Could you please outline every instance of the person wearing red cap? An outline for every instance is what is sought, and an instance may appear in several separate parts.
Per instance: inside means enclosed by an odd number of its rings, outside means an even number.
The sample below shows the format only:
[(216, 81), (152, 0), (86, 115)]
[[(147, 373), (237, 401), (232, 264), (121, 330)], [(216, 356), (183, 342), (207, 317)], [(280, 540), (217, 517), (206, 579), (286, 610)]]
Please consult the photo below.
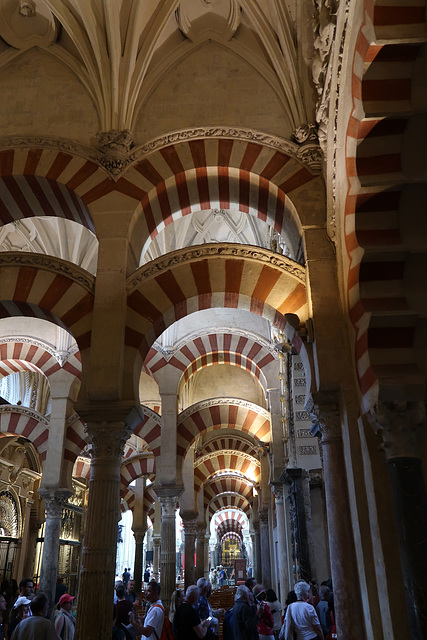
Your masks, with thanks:
[(73, 640), (75, 629), (75, 620), (72, 614), (74, 596), (65, 593), (60, 598), (57, 605), (60, 607), (59, 612), (55, 620), (55, 629), (57, 636), (63, 640)]

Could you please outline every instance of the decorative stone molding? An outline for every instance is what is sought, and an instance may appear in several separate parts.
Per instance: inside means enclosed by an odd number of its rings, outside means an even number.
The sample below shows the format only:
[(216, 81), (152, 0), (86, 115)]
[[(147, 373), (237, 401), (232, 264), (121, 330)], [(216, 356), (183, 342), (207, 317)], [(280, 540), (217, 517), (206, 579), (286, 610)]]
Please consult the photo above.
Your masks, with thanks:
[[(45, 2), (39, 2), (38, 4), (33, 0), (8, 0), (0, 3), (0, 36), (11, 46), (19, 50), (26, 50), (36, 46), (42, 48), (46, 48), (56, 41), (58, 33), (58, 23)], [(27, 24), (29, 17), (31, 20), (31, 25)]]
[(156, 487), (155, 489), (158, 496), (161, 507), (161, 514), (162, 518), (171, 518), (175, 519), (175, 514), (177, 507), (177, 503), (179, 496), (179, 492), (173, 495), (162, 495), (163, 491), (160, 487)]
[(108, 131), (98, 132), (96, 136), (98, 147), (101, 153), (100, 162), (112, 176), (117, 176), (122, 173), (131, 162), (135, 159), (134, 155), (131, 151), (133, 146), (133, 134), (129, 129), (121, 130), (112, 129)]
[(19, 343), (30, 344), (39, 348), (42, 348), (56, 358), (61, 367), (62, 367), (69, 358), (74, 354), (79, 351), (77, 344), (71, 346), (67, 351), (58, 351), (52, 344), (39, 340), (37, 340), (31, 337), (15, 335), (17, 336), (9, 336), (0, 338), (0, 344), (13, 343)]
[(310, 415), (313, 422), (312, 435), (321, 435), (321, 441), (323, 445), (342, 440), (341, 418), (339, 408), (338, 399), (335, 393), (328, 394), (318, 393), (309, 398), (306, 404), (306, 408)]
[(35, 17), (36, 15), (36, 6), (34, 1), (32, 0), (20, 0), (19, 5), (18, 12), (21, 16), (26, 17)]
[(109, 458), (115, 460), (123, 455), (124, 447), (127, 440), (131, 436), (131, 431), (124, 422), (110, 422), (105, 421), (94, 423), (88, 423), (85, 428), (86, 433), (90, 436), (89, 451), (91, 457), (96, 459), (105, 458)]
[(305, 446), (299, 446), (298, 449), (298, 454), (302, 456), (305, 455), (315, 455), (319, 452), (316, 445), (307, 445)]
[(45, 504), (46, 518), (61, 518), (62, 511), (67, 504), (69, 498), (72, 494), (71, 490), (63, 489), (44, 489), (40, 488), (38, 491), (40, 495), (44, 500)]
[(223, 245), (213, 244), (200, 245), (190, 249), (181, 249), (152, 261), (145, 266), (139, 268), (127, 281), (127, 290), (129, 295), (136, 289), (147, 279), (159, 274), (164, 271), (174, 266), (193, 260), (199, 259), (201, 260), (210, 257), (233, 257), (251, 260), (281, 269), (305, 285), (306, 281), (306, 271), (305, 267), (288, 258), (257, 247), (249, 247), (232, 243)]
[(34, 419), (39, 423), (44, 425), (49, 428), (50, 420), (38, 412), (26, 407), (21, 406), (9, 405), (0, 405), (0, 413), (18, 413)]
[(310, 429), (298, 429), (296, 433), (296, 437), (299, 438), (309, 438), (313, 437), (313, 434), (312, 434)]
[(58, 273), (69, 278), (83, 287), (90, 293), (94, 293), (95, 285), (95, 277), (90, 275), (87, 271), (60, 259), (49, 256), (42, 256), (37, 254), (22, 252), (10, 252), (6, 253), (0, 252), (0, 267), (15, 266), (26, 266), (33, 267), (47, 271), (51, 273)]
[(418, 431), (426, 422), (426, 405), (422, 402), (417, 402), (385, 403), (379, 402), (367, 415), (368, 419), (376, 432), (382, 439), (382, 445), (380, 449), (385, 452), (387, 460), (395, 458), (421, 458), (422, 456), (418, 443)]
[[(202, 127), (187, 129), (183, 129), (160, 136), (134, 149), (135, 161), (139, 161), (142, 157), (150, 154), (160, 149), (170, 145), (195, 139), (216, 138), (229, 138), (254, 142), (281, 152), (292, 157), (299, 162), (306, 163), (297, 144), (283, 138), (270, 134), (246, 128), (238, 128), (220, 125), (220, 126)], [(314, 173), (320, 172), (318, 168), (315, 169), (307, 165), (310, 170)]]
[[(202, 5), (206, 8), (204, 14), (200, 15), (199, 8), (197, 8), (192, 0), (181, 0), (176, 11), (176, 18), (179, 29), (184, 36), (195, 43), (202, 42), (212, 37), (216, 37), (226, 41), (231, 40), (240, 24), (241, 14), (240, 6), (237, 0), (230, 0), (221, 3), (213, 3), (213, 0), (201, 0)], [(212, 21), (210, 17), (213, 13), (211, 8), (220, 10), (214, 12), (215, 22), (214, 20), (215, 28), (212, 27)]]
[(215, 406), (224, 405), (235, 405), (249, 409), (264, 417), (265, 419), (270, 420), (270, 413), (260, 406), (245, 400), (234, 398), (216, 398), (204, 401), (203, 401), (191, 406), (179, 414), (178, 419), (178, 424), (180, 424), (188, 418), (192, 414), (197, 411), (198, 411)]

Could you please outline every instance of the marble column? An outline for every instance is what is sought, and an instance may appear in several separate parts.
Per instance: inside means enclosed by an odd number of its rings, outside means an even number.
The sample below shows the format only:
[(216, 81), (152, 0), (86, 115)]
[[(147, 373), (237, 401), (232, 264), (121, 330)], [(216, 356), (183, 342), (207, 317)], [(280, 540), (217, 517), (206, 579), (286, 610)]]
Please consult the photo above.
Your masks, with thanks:
[(153, 576), (154, 580), (159, 581), (160, 569), (160, 548), (161, 542), (160, 537), (153, 537)]
[(262, 512), (259, 514), (260, 528), (261, 561), (262, 584), (267, 588), (270, 588), (266, 585), (271, 585), (271, 577), (270, 554), (269, 527), (268, 516), (268, 512)]
[[(14, 568), (14, 574), (18, 576), (24, 575), (24, 570), (23, 570), (26, 559), (31, 553), (31, 549), (29, 548), (30, 530), (30, 525), (31, 509), (34, 502), (30, 499), (25, 497), (25, 503), (23, 529), (20, 545), (19, 552), (18, 562), (16, 564), (16, 568)], [(28, 575), (33, 575), (33, 571)]]
[(289, 549), (284, 505), (284, 487), (275, 485), (274, 488), (276, 511), (277, 541), (278, 543), (278, 580), (280, 587), (280, 600), (283, 608), (284, 608), (287, 595), (291, 587), (290, 584), (288, 569), (288, 553)]
[(203, 524), (197, 524), (196, 527), (196, 569), (195, 576), (196, 582), (200, 577), (204, 577), (205, 573), (205, 538), (206, 526)]
[(290, 490), (295, 516), (295, 528), (296, 552), (299, 569), (299, 577), (307, 582), (313, 577), (310, 557), (311, 531), (308, 526), (306, 508), (306, 500), (304, 484), (307, 482), (307, 473), (302, 468), (288, 468), (286, 471), (286, 476), (290, 486)]
[(260, 527), (260, 522), (256, 520), (253, 524), (255, 535), (254, 560), (254, 576), (257, 582), (261, 584), (262, 582), (262, 575), (261, 552)]
[(338, 637), (359, 638), (365, 637), (361, 629), (363, 615), (359, 585), (357, 578), (358, 573), (347, 485), (340, 412), (337, 398), (335, 394), (330, 395), (318, 393), (314, 402), (309, 408), (314, 424), (312, 432), (321, 436), (325, 484), (325, 492), (332, 577), (334, 594), (335, 615)]
[(196, 524), (195, 519), (190, 518), (184, 514), (182, 514), (184, 529), (185, 553), (185, 559), (184, 564), (185, 574), (184, 578), (185, 590), (189, 586), (195, 583), (196, 574), (194, 561), (196, 534)]
[(421, 458), (422, 452), (418, 444), (418, 429), (425, 424), (425, 403), (411, 402), (413, 403), (379, 403), (372, 412), (369, 419), (382, 439), (390, 477), (405, 595), (406, 604), (412, 640), (421, 640), (427, 637), (427, 496)]
[(124, 421), (88, 422), (87, 429), (90, 438), (92, 455), (85, 534), (81, 558), (81, 568), (75, 640), (97, 640), (111, 637), (113, 611), (112, 606), (112, 587), (114, 583), (115, 573), (120, 497), (120, 463), (125, 443), (130, 434)]
[(46, 515), (42, 562), (41, 567), (39, 588), (47, 594), (51, 609), (54, 604), (55, 593), (57, 580), (57, 575), (60, 532), (62, 511), (66, 503), (68, 498), (73, 493), (67, 489), (39, 489), (39, 493), (44, 500)]
[(208, 580), (209, 579), (210, 559), (209, 546), (210, 536), (205, 534), (204, 539), (204, 578), (205, 576)]
[(160, 489), (156, 488), (156, 492), (159, 497), (161, 508), (161, 534), (160, 567), (161, 598), (167, 613), (168, 611), (172, 594), (176, 587), (176, 512), (178, 497), (176, 494), (170, 495), (165, 494), (161, 495)]
[(134, 528), (135, 548), (135, 554), (134, 569), (133, 573), (137, 591), (140, 591), (142, 588), (143, 566), (143, 543), (145, 535), (145, 530), (139, 529)]

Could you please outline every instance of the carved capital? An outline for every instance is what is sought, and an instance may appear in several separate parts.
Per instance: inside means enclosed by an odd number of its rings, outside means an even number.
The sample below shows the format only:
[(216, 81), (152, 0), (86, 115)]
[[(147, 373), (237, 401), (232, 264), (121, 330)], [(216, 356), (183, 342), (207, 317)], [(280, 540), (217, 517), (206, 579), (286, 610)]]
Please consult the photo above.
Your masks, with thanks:
[(259, 534), (260, 530), (260, 522), (258, 521), (254, 521), (253, 523), (253, 527), (255, 534)]
[(205, 538), (206, 529), (206, 525), (204, 524), (197, 524), (196, 527), (196, 536), (197, 540), (204, 540)]
[(374, 428), (375, 432), (382, 438), (382, 444), (380, 448), (385, 452), (387, 460), (395, 458), (420, 458), (422, 455), (418, 445), (418, 432), (421, 426), (425, 424), (426, 420), (426, 408), (424, 402), (415, 402), (385, 403), (379, 402), (367, 415), (368, 419)]
[(268, 526), (268, 512), (264, 511), (263, 511), (259, 513), (259, 521), (261, 526)]
[(133, 145), (133, 134), (129, 129), (121, 130), (112, 129), (108, 131), (98, 132), (96, 136), (99, 150), (102, 154), (100, 161), (110, 174), (114, 176), (118, 175), (134, 160), (134, 156), (131, 152)]
[(160, 537), (153, 537), (153, 547), (158, 548), (160, 548), (161, 542), (161, 541)]
[(197, 532), (197, 526), (195, 521), (193, 520), (187, 520), (183, 519), (184, 533), (185, 537), (190, 536), (196, 536)]
[(72, 495), (72, 491), (65, 489), (46, 489), (40, 488), (39, 491), (40, 496), (44, 499), (45, 505), (46, 519), (51, 518), (60, 518), (64, 507), (66, 506), (68, 498)]
[(313, 422), (313, 426), (311, 431), (312, 435), (320, 435), (322, 444), (323, 445), (342, 440), (341, 418), (337, 395), (334, 393), (329, 394), (323, 393), (317, 393), (312, 395), (306, 403), (306, 408)]
[(89, 452), (93, 458), (97, 459), (106, 458), (115, 459), (120, 458), (123, 454), (124, 447), (127, 440), (131, 434), (131, 430), (127, 427), (125, 422), (118, 421), (110, 422), (105, 421), (97, 423), (88, 423), (86, 426), (86, 431), (90, 437)]
[(156, 487), (155, 489), (158, 496), (161, 507), (161, 513), (162, 519), (169, 518), (175, 518), (175, 515), (177, 507), (177, 502), (180, 494), (167, 495), (159, 493), (161, 489)]

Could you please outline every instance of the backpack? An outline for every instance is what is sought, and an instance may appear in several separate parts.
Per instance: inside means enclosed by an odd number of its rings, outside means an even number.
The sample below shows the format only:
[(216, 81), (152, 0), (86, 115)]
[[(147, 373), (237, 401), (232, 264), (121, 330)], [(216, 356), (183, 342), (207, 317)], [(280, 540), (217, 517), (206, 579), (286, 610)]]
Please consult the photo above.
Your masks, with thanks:
[(159, 637), (156, 632), (153, 628), (153, 632), (157, 640), (174, 640), (174, 636), (173, 632), (172, 625), (168, 617), (166, 616), (164, 608), (158, 604), (152, 606), (159, 607), (162, 611), (164, 615), (164, 620), (160, 637)]

